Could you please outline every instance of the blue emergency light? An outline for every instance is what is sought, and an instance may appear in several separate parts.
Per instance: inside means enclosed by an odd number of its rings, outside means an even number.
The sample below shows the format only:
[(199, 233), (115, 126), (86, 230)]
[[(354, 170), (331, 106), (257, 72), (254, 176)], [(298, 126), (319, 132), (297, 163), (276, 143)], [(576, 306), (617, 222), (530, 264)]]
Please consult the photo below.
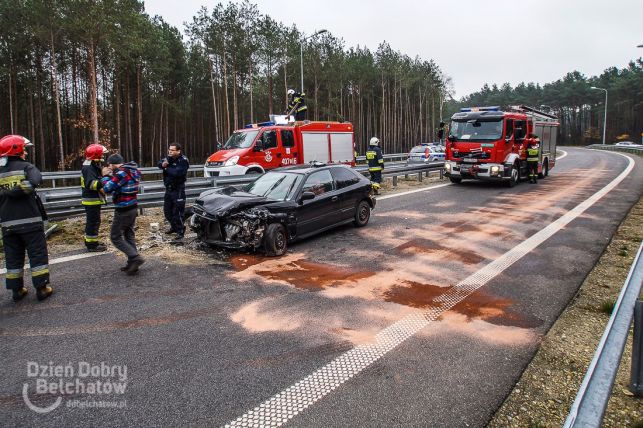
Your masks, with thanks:
[(461, 107), (460, 112), (468, 112), (489, 111), (500, 111), (500, 106), (489, 106), (487, 107), (476, 107), (462, 108)]
[(269, 121), (268, 122), (264, 122), (253, 124), (247, 124), (246, 123), (245, 128), (257, 128), (267, 126), (274, 126), (275, 124), (275, 122)]

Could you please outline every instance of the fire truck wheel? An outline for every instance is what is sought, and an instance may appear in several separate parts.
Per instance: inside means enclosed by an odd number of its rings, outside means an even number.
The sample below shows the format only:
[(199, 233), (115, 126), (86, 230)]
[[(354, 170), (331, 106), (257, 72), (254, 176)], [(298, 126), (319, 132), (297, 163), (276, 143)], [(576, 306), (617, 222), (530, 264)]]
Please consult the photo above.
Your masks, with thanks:
[(510, 172), (510, 179), (507, 183), (508, 187), (514, 187), (519, 181), (519, 173), (520, 175), (518, 164), (514, 164)]
[(542, 172), (538, 174), (538, 178), (543, 179), (548, 176), (548, 161), (546, 158), (543, 163), (542, 170)]
[(370, 206), (367, 201), (363, 200), (357, 205), (354, 220), (354, 225), (357, 227), (363, 227), (367, 225), (370, 219), (371, 210)]
[(286, 253), (287, 249), (287, 238), (286, 231), (283, 225), (279, 223), (270, 223), (267, 228), (264, 237), (264, 249), (267, 256), (280, 256)]
[(456, 184), (460, 184), (462, 180), (461, 178), (449, 177), (449, 178), (451, 182), (452, 183)]

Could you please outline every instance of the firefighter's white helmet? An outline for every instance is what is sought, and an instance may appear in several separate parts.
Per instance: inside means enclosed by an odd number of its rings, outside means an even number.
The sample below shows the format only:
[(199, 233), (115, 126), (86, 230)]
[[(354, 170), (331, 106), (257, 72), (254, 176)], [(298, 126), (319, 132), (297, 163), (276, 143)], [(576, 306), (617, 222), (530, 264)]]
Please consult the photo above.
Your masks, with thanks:
[(380, 141), (377, 137), (372, 137), (370, 140), (370, 145), (376, 146), (379, 145)]
[(295, 93), (294, 89), (288, 89), (287, 93), (289, 96), (294, 94)]

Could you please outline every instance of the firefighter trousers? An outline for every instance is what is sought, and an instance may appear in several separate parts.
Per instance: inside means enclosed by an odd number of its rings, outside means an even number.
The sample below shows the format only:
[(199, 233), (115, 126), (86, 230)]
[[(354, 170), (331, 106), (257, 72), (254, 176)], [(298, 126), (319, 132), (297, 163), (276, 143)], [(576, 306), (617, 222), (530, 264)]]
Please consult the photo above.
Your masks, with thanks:
[(537, 161), (535, 162), (527, 162), (528, 172), (530, 182), (536, 183), (537, 182), (538, 172), (538, 163)]
[(28, 254), (33, 286), (37, 289), (41, 288), (49, 284), (49, 277), (47, 244), (43, 225), (34, 230), (21, 232), (3, 230), (3, 239), (7, 273), (6, 276), (6, 288), (10, 290), (16, 290), (22, 288), (24, 284), (23, 281), (25, 257), (25, 250)]
[(370, 181), (373, 182), (378, 183), (378, 184), (382, 182), (382, 172), (381, 170), (371, 171), (369, 170), (370, 177)]
[(101, 222), (101, 205), (84, 205), (86, 215), (85, 234), (85, 244), (87, 248), (92, 248), (97, 246), (99, 242), (99, 230)]
[(185, 209), (185, 189), (182, 185), (179, 189), (166, 189), (164, 200), (164, 215), (171, 227), (171, 230), (179, 234), (184, 234), (184, 225), (183, 220)]

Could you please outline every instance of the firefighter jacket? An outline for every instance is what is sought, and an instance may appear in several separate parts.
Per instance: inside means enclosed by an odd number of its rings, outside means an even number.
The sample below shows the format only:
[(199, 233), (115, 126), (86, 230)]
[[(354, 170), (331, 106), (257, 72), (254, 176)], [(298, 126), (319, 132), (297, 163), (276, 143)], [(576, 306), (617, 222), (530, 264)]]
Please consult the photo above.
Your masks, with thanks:
[(98, 163), (91, 161), (91, 162), (83, 166), (81, 171), (82, 205), (88, 205), (88, 206), (105, 204), (106, 201), (104, 196), (99, 191), (102, 187), (101, 180), (102, 176), (101, 169)]
[(384, 169), (384, 161), (381, 149), (377, 146), (370, 145), (366, 153), (366, 158), (368, 162), (368, 171), (380, 171)]
[[(187, 157), (181, 154), (179, 157), (168, 157), (160, 160), (157, 165), (159, 169), (163, 169), (163, 181), (167, 190), (175, 190), (182, 189), (186, 180), (189, 167), (189, 162)], [(162, 165), (164, 161), (168, 161), (168, 166), (164, 168)]]
[(42, 174), (35, 166), (18, 157), (11, 156), (7, 158), (7, 163), (0, 168), (0, 224), (3, 232), (27, 232), (37, 230), (43, 226), (43, 219), (46, 215), (34, 189), (42, 183)]
[(539, 146), (532, 146), (527, 148), (527, 162), (538, 162), (539, 160)]
[(301, 94), (296, 92), (291, 98), (288, 105), (288, 112), (293, 112), (297, 113), (302, 112), (307, 110), (307, 106), (304, 99), (305, 94)]
[(125, 210), (137, 206), (137, 197), (141, 175), (138, 169), (138, 165), (134, 162), (129, 162), (122, 165), (111, 175), (102, 178), (101, 181), (105, 193), (113, 193), (113, 203), (116, 210)]

